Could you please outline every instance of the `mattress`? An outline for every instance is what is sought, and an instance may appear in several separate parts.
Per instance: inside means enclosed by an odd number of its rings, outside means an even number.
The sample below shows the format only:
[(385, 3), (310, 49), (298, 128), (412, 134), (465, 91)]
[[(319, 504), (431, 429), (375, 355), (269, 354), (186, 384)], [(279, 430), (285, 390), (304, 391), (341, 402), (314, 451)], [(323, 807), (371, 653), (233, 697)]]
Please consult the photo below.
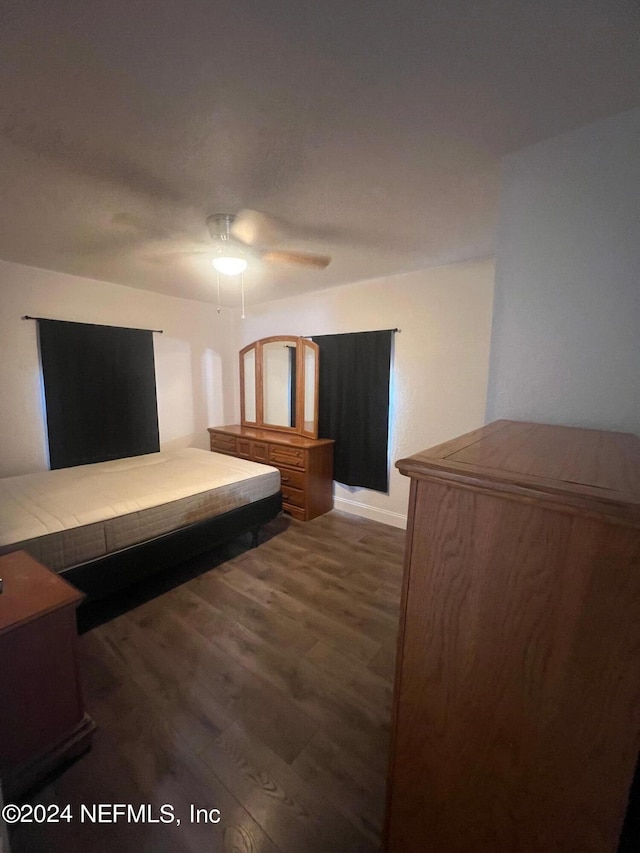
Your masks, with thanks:
[(280, 474), (277, 468), (192, 447), (99, 463), (0, 479), (0, 554), (21, 548), (51, 568), (58, 571), (144, 541), (187, 525), (213, 517), (277, 493), (280, 488)]

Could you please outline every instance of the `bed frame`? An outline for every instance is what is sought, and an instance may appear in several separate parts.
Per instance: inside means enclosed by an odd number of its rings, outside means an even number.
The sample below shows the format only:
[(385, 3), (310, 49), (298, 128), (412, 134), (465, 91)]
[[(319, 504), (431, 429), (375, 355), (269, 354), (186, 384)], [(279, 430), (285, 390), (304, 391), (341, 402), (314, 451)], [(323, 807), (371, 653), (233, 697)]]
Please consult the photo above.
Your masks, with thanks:
[(282, 494), (278, 493), (210, 519), (201, 521), (107, 555), (62, 570), (58, 573), (87, 595), (86, 602), (105, 597), (161, 570), (178, 564), (200, 553), (205, 552), (248, 532), (252, 533), (252, 546), (257, 546), (260, 527), (274, 518), (282, 511)]

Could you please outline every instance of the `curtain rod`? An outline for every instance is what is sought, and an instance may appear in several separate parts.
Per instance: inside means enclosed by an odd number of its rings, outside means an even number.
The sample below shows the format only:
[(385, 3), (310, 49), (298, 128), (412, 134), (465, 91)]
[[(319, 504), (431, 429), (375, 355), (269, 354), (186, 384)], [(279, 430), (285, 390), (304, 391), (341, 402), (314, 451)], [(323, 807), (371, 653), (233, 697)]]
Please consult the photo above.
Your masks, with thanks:
[[(143, 329), (128, 327), (120, 327), (107, 324), (83, 323), (80, 321), (74, 321), (52, 320), (55, 322), (76, 322), (83, 325), (94, 325), (109, 328), (127, 328), (134, 331), (148, 331), (161, 334), (163, 333), (163, 329)], [(28, 315), (23, 315), (22, 320), (34, 320), (38, 321), (42, 320), (51, 322), (52, 318), (35, 317)]]
[(372, 332), (381, 332), (386, 331), (394, 333), (399, 333), (402, 331), (398, 328), (393, 328), (391, 329), (385, 329), (367, 330), (359, 332), (333, 333), (327, 333), (311, 335), (303, 336), (310, 338), (316, 337), (331, 336), (337, 336), (349, 334), (364, 334)]

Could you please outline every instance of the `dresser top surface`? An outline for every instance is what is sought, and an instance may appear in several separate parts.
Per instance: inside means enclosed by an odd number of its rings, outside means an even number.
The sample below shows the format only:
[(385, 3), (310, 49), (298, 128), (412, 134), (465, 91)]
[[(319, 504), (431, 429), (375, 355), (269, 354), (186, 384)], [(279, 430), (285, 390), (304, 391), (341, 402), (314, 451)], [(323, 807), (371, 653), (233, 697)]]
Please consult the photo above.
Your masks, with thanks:
[(545, 491), (621, 504), (640, 510), (640, 439), (633, 434), (505, 420), (501, 420), (397, 462), (400, 471), (410, 476), (438, 476), (457, 480), (539, 491)]
[(0, 596), (0, 634), (51, 612), (70, 605), (78, 605), (85, 596), (57, 574), (41, 564), (24, 551), (16, 551), (0, 556), (0, 576), (3, 580), (3, 590)]
[(235, 424), (216, 427), (210, 427), (208, 432), (214, 432), (262, 441), (266, 441), (279, 444), (306, 449), (334, 443), (334, 439), (315, 439), (297, 434), (281, 431), (247, 427)]

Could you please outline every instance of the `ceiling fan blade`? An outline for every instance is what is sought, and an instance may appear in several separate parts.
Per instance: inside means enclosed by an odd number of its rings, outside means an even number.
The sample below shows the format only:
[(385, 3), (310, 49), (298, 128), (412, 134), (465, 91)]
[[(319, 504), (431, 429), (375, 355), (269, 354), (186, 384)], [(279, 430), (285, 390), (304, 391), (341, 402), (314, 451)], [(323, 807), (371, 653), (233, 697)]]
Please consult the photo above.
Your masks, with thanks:
[(279, 243), (283, 236), (283, 228), (275, 218), (260, 212), (249, 209), (242, 209), (234, 218), (230, 229), (233, 237), (246, 245), (263, 247)]
[(327, 267), (331, 261), (330, 256), (319, 255), (310, 253), (291, 251), (274, 251), (266, 251), (262, 256), (262, 260), (269, 263), (295, 265), (311, 267), (318, 269), (323, 269)]
[(203, 250), (189, 250), (167, 251), (162, 251), (146, 255), (145, 260), (151, 263), (160, 265), (204, 256), (211, 257), (211, 249), (205, 249)]

